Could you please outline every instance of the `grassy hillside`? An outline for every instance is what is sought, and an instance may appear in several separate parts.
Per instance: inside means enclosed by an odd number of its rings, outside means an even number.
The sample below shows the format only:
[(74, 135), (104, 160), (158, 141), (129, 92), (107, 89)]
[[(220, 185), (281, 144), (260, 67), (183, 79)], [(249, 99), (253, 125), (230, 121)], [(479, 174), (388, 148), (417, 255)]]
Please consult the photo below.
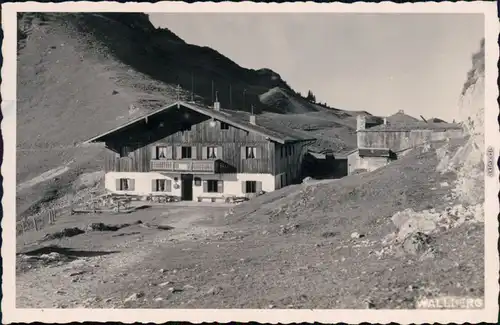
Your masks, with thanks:
[[(435, 170), (438, 160), (435, 149), (425, 152), (419, 149), (392, 164), (372, 173), (287, 187), (239, 205), (224, 214), (221, 207), (171, 206), (166, 209), (148, 209), (126, 215), (92, 216), (84, 220), (79, 216), (66, 216), (61, 224), (18, 238), (18, 252), (25, 254), (18, 257), (17, 300), (20, 307), (50, 308), (54, 306), (108, 308), (359, 308), (413, 308), (420, 297), (430, 298), (443, 295), (481, 297), (484, 292), (484, 225), (455, 200), (450, 186), (456, 177), (454, 173), (441, 173)], [(112, 224), (123, 223), (133, 224), (140, 220), (146, 224), (158, 224), (172, 226), (168, 231), (133, 225), (114, 232), (88, 231), (75, 237), (37, 242), (44, 234), (51, 234), (65, 227), (79, 227), (83, 230), (89, 222), (103, 222)], [(406, 224), (396, 217), (399, 213), (409, 220)], [(459, 143), (448, 147), (451, 153)], [(71, 279), (71, 290), (66, 290)], [(426, 222), (418, 221), (424, 215)], [(38, 286), (32, 285), (35, 278)], [(52, 252), (50, 256), (40, 254)]]
[[(268, 69), (253, 70), (244, 68), (212, 49), (188, 44), (167, 29), (156, 29), (144, 14), (105, 13), (101, 14), (61, 13), (21, 13), (18, 22), (18, 76), (17, 181), (23, 189), (18, 195), (19, 213), (31, 202), (35, 202), (43, 196), (43, 188), (30, 192), (29, 184), (41, 174), (68, 165), (72, 169), (97, 170), (101, 168), (98, 149), (87, 148), (84, 152), (76, 146), (82, 141), (119, 125), (146, 112), (159, 108), (180, 98), (189, 99), (194, 96), (195, 100), (210, 104), (213, 98), (212, 83), (223, 107), (241, 110), (254, 110), (295, 128), (308, 130), (320, 138), (317, 145), (332, 148), (352, 147), (354, 143), (354, 113), (324, 107), (309, 102), (299, 95), (276, 73)], [(66, 182), (72, 182), (75, 177), (69, 177)], [(181, 85), (181, 92), (177, 92), (177, 85)]]

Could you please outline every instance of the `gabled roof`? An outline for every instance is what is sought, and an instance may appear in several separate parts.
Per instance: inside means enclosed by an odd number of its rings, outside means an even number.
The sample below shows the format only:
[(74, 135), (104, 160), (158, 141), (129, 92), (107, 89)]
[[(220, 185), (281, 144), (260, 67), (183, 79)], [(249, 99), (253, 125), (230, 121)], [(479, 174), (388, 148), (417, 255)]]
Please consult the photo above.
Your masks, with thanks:
[(360, 157), (390, 157), (392, 152), (390, 149), (386, 148), (359, 148), (357, 149), (352, 151), (347, 154), (349, 155), (357, 152)]
[(99, 142), (105, 136), (114, 133), (134, 124), (142, 121), (146, 118), (151, 117), (174, 107), (182, 106), (212, 118), (249, 132), (255, 132), (264, 136), (275, 142), (282, 143), (304, 141), (313, 141), (316, 139), (303, 132), (288, 128), (273, 122), (272, 120), (256, 116), (256, 125), (250, 123), (250, 114), (246, 112), (226, 110), (216, 110), (212, 108), (195, 103), (190, 103), (182, 101), (178, 101), (170, 105), (161, 108), (155, 111), (132, 120), (118, 127), (87, 140), (86, 143), (95, 142)]
[(420, 121), (401, 123), (391, 123), (389, 120), (387, 125), (381, 124), (368, 129), (360, 130), (364, 132), (391, 131), (402, 131), (423, 130), (427, 130), (440, 131), (456, 129), (462, 129), (462, 125), (455, 123), (444, 123), (446, 122), (436, 123)]

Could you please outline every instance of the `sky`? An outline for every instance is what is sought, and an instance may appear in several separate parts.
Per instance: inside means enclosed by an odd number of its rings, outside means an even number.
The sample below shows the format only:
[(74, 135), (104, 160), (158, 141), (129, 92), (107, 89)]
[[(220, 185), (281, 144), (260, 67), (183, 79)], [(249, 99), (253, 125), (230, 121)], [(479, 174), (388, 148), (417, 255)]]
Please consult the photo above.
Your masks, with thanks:
[(480, 40), (484, 37), (484, 18), (482, 14), (375, 14), (341, 13), (155, 13), (150, 15), (151, 22), (157, 27), (168, 28), (188, 43), (211, 47), (243, 67), (255, 69), (268, 68), (278, 73), (295, 90), (305, 94), (310, 90), (315, 94), (317, 100), (337, 108), (349, 110), (365, 110), (375, 115), (388, 116), (402, 110), (411, 116), (438, 117), (451, 121), (458, 116), (458, 103), (467, 72), (472, 66), (471, 55), (479, 49)]

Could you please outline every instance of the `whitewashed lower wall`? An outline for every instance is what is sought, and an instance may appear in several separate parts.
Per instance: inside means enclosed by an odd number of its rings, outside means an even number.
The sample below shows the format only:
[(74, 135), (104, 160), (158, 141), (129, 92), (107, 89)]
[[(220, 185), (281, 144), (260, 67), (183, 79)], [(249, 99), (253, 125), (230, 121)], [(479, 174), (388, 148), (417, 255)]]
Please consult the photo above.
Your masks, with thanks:
[[(152, 181), (156, 179), (168, 179), (172, 181), (172, 190), (168, 194), (181, 197), (181, 175), (172, 174), (164, 175), (160, 173), (150, 172), (108, 172), (105, 176), (105, 187), (108, 191), (119, 194), (147, 195), (153, 193), (152, 185)], [(201, 175), (193, 174), (194, 178), (199, 177), (202, 181), (209, 180), (222, 180), (224, 183), (224, 193), (203, 193), (203, 185), (197, 186), (193, 183), (193, 200), (196, 201), (199, 196), (209, 197), (234, 196), (244, 196), (242, 182), (249, 181), (258, 181), (262, 182), (262, 190), (266, 192), (270, 192), (275, 190), (275, 176), (271, 174), (227, 174)], [(122, 178), (134, 179), (134, 191), (118, 191), (116, 188), (116, 180)], [(178, 188), (175, 188), (174, 184), (179, 184)], [(174, 180), (177, 176), (177, 182)]]
[(348, 156), (348, 174), (352, 174), (356, 170), (360, 169), (364, 169), (368, 171), (373, 171), (386, 165), (391, 161), (387, 158), (383, 157), (360, 157), (357, 151)]

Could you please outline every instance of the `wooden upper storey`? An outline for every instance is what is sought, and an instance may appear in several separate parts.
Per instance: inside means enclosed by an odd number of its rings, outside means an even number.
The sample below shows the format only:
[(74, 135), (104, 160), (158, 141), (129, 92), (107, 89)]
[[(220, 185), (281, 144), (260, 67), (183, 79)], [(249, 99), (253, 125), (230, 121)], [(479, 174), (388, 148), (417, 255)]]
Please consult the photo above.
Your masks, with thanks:
[(268, 125), (254, 124), (250, 123), (250, 115), (240, 112), (218, 111), (189, 103), (179, 102), (89, 140), (88, 142), (105, 142), (108, 152), (106, 163), (106, 171), (131, 171), (146, 172), (152, 170), (178, 172), (209, 173), (278, 173), (283, 167), (282, 160), (290, 161), (290, 157), (303, 154), (303, 149), (312, 139), (296, 131), (279, 127), (273, 129)]

